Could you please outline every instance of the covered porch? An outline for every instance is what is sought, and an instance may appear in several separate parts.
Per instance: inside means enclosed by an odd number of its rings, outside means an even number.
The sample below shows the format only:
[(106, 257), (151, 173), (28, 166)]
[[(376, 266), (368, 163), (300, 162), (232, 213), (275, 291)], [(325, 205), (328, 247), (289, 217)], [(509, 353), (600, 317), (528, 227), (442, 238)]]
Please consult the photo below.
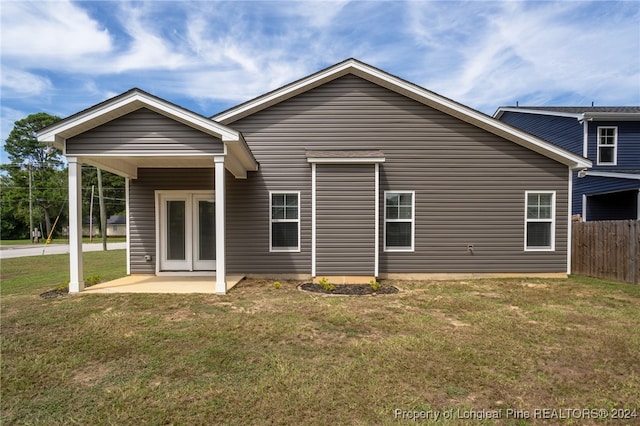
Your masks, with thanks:
[[(138, 89), (134, 89), (38, 131), (38, 140), (55, 146), (63, 151), (68, 163), (70, 274), (69, 291), (73, 294), (84, 290), (82, 247), (82, 165), (86, 164), (125, 177), (127, 257), (127, 278), (91, 288), (91, 292), (102, 290), (109, 292), (199, 292), (223, 294), (240, 279), (226, 274), (226, 178), (246, 179), (248, 171), (257, 170), (258, 165), (241, 134), (208, 118), (184, 109)], [(191, 180), (183, 174), (174, 178), (169, 170), (208, 170), (206, 179)], [(169, 211), (165, 205), (182, 207), (182, 224), (176, 224), (168, 219)], [(143, 188), (143, 193), (131, 189), (149, 181), (149, 169), (164, 178), (150, 181), (157, 186)], [(209, 247), (207, 261), (198, 263), (195, 254), (199, 244)], [(201, 201), (205, 215), (199, 218), (208, 225), (198, 226), (198, 213), (195, 201)], [(182, 226), (182, 241), (171, 240), (171, 231)], [(175, 200), (175, 192), (186, 193), (184, 201)], [(185, 256), (182, 262), (171, 262), (180, 255)], [(195, 196), (204, 192), (203, 199)], [(185, 247), (176, 249), (176, 244)]]
[[(161, 293), (184, 294), (188, 293), (219, 294), (216, 287), (212, 286), (212, 279), (218, 281), (216, 276), (162, 276), (137, 274), (98, 284), (85, 289), (82, 294), (138, 293)], [(226, 286), (224, 292), (228, 291), (238, 284), (245, 277), (242, 275), (227, 275), (224, 280)]]

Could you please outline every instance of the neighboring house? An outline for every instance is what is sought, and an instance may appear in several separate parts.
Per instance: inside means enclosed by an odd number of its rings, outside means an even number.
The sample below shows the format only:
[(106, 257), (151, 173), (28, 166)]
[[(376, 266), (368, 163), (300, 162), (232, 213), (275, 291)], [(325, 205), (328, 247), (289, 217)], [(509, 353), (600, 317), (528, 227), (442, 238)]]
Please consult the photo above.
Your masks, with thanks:
[[(566, 275), (570, 264), (570, 179), (572, 171), (591, 167), (590, 161), (458, 103), (351, 58), (209, 118), (199, 115), (136, 88), (71, 116), (40, 131), (37, 138), (63, 149), (69, 165), (70, 227), (76, 234), (81, 210), (81, 164), (89, 164), (126, 177), (128, 272), (132, 274), (215, 274), (215, 291), (224, 294), (226, 274), (283, 278), (344, 277), (348, 281), (391, 278), (516, 275)], [(82, 257), (79, 240), (75, 234), (70, 239), (71, 291), (82, 291)]]
[(589, 159), (593, 162), (593, 168), (573, 173), (573, 214), (578, 215), (585, 221), (608, 220), (640, 219), (640, 107), (538, 107), (521, 106), (517, 107), (500, 107), (493, 117)]
[(96, 218), (90, 219), (92, 218), (88, 216), (83, 218), (82, 235), (86, 237), (95, 237), (100, 235), (100, 222)]
[(107, 237), (122, 237), (126, 236), (126, 216), (118, 215), (111, 215), (107, 220)]

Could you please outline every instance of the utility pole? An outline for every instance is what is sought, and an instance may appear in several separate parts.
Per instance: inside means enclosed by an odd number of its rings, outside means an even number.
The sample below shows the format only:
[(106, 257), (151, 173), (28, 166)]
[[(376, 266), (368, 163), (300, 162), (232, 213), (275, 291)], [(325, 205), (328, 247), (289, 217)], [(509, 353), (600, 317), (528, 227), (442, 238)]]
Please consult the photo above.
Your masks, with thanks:
[(90, 242), (92, 242), (93, 234), (93, 205), (94, 195), (95, 185), (92, 185), (91, 189), (90, 208), (89, 219), (90, 223), (89, 232), (89, 238)]
[(106, 209), (104, 201), (104, 198), (102, 182), (102, 176), (101, 169), (97, 167), (97, 175), (99, 198), (100, 216), (101, 230), (103, 250), (106, 251), (107, 249), (107, 226)]
[(34, 233), (33, 214), (32, 191), (32, 163), (28, 163), (29, 179), (29, 217), (30, 223), (29, 236), (32, 244), (34, 241)]

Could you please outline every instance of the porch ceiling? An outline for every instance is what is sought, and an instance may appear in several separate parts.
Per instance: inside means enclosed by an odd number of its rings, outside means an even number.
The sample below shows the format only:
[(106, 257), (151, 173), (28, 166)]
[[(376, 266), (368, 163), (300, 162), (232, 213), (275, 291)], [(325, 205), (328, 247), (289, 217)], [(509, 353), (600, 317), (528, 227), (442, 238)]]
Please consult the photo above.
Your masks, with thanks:
[[(188, 155), (184, 156), (161, 157), (153, 156), (86, 156), (78, 157), (80, 162), (84, 164), (90, 165), (126, 178), (137, 179), (138, 171), (139, 168), (214, 168), (214, 155)], [(225, 168), (237, 178), (246, 178), (247, 174), (247, 170), (240, 161), (232, 155), (225, 156)]]

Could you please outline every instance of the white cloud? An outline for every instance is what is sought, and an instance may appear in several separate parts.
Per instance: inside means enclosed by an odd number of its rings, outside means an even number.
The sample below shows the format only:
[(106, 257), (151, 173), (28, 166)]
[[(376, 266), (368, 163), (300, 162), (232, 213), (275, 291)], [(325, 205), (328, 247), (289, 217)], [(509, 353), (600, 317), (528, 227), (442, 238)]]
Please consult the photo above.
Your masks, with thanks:
[(2, 106), (0, 109), (0, 135), (1, 139), (0, 158), (0, 164), (6, 164), (8, 161), (8, 157), (4, 149), (5, 141), (14, 126), (15, 122), (24, 118), (29, 114), (12, 108)]
[(302, 19), (306, 25), (319, 28), (330, 26), (338, 16), (349, 3), (349, 0), (341, 0), (337, 1), (325, 1), (319, 2), (311, 1), (289, 2), (283, 12), (293, 15), (298, 19)]
[(118, 15), (123, 21), (123, 26), (131, 40), (127, 48), (113, 57), (111, 61), (104, 63), (101, 72), (119, 72), (144, 69), (177, 69), (187, 65), (191, 62), (185, 55), (175, 52), (174, 46), (159, 34), (161, 27), (155, 22), (147, 17), (149, 4), (123, 3), (119, 10)]
[(30, 96), (39, 95), (52, 88), (52, 84), (49, 79), (32, 73), (2, 66), (1, 77), (0, 83), (2, 90), (2, 98)]
[(52, 59), (59, 61), (72, 61), (87, 54), (99, 52), (108, 52), (112, 48), (110, 35), (107, 29), (102, 28), (82, 9), (68, 1), (42, 2), (22, 2), (12, 1), (2, 3), (1, 31), (2, 35), (1, 47), (3, 56), (15, 58), (23, 63), (37, 65), (46, 65)]
[[(560, 95), (568, 95), (581, 100), (584, 94), (618, 103), (627, 98), (630, 89), (639, 90), (640, 62), (628, 58), (638, 58), (640, 31), (636, 19), (629, 19), (628, 12), (639, 16), (638, 8), (629, 7), (619, 11), (609, 3), (603, 6), (608, 11), (605, 17), (592, 12), (593, 4), (587, 5), (581, 2), (539, 3), (506, 2), (486, 6), (484, 10), (469, 11), (466, 7), (448, 11), (448, 15), (433, 18), (433, 3), (413, 16), (412, 35), (435, 51), (430, 53), (431, 58), (443, 58), (449, 71), (445, 74), (432, 74), (421, 81), (434, 90), (459, 101), (487, 111), (506, 103), (513, 103), (517, 100), (533, 103), (556, 102)], [(447, 34), (442, 38), (433, 36), (447, 30), (442, 21), (451, 21), (453, 34)], [(436, 41), (448, 38), (459, 37), (460, 43), (444, 43), (441, 47)], [(473, 22), (466, 22), (467, 27), (459, 25), (466, 19), (461, 14), (473, 15)]]

